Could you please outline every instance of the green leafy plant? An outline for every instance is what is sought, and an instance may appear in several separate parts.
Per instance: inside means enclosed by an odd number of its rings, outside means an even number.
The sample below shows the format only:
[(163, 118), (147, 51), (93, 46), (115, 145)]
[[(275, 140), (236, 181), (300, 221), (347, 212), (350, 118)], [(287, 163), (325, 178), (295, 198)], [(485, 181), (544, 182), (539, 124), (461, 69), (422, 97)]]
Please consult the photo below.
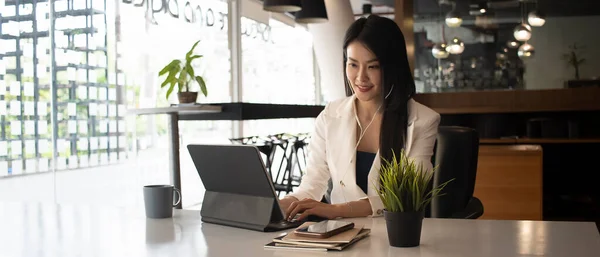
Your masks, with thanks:
[(178, 59), (174, 59), (159, 72), (159, 76), (167, 75), (165, 79), (161, 84), (161, 88), (168, 86), (168, 88), (166, 96), (167, 100), (177, 84), (178, 92), (190, 92), (189, 88), (190, 82), (195, 81), (199, 84), (201, 91), (204, 96), (207, 96), (207, 90), (205, 82), (202, 76), (196, 75), (191, 61), (204, 57), (201, 55), (193, 55), (194, 50), (200, 41), (199, 39), (186, 54), (185, 59), (182, 60)]
[(380, 171), (380, 186), (377, 192), (385, 207), (388, 212), (412, 212), (423, 211), (433, 198), (440, 196), (443, 189), (452, 179), (441, 184), (434, 188), (429, 189), (430, 183), (437, 168), (430, 172), (424, 169), (422, 165), (418, 165), (406, 156), (403, 149), (398, 159), (395, 153), (391, 160), (383, 160)]

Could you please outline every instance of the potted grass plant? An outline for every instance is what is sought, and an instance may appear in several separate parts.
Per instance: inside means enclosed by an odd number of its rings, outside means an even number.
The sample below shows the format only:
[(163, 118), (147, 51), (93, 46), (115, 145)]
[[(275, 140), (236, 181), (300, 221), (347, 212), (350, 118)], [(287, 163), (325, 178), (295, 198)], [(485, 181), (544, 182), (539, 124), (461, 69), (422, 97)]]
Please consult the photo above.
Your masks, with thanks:
[(196, 73), (192, 65), (192, 61), (204, 57), (201, 55), (193, 55), (194, 50), (200, 41), (197, 41), (186, 54), (185, 59), (182, 60), (178, 59), (174, 59), (159, 72), (159, 76), (167, 75), (161, 85), (161, 89), (168, 86), (166, 96), (167, 100), (177, 85), (178, 93), (178, 100), (180, 104), (196, 103), (198, 92), (192, 92), (190, 89), (190, 83), (197, 82), (203, 95), (207, 97), (207, 88), (203, 77), (194, 73)]
[(395, 247), (412, 247), (420, 245), (422, 223), (425, 208), (435, 197), (440, 196), (443, 189), (452, 179), (433, 188), (431, 183), (435, 170), (431, 171), (425, 170), (422, 165), (416, 163), (405, 155), (405, 151), (401, 151), (400, 157), (393, 153), (392, 160), (383, 160), (380, 170), (380, 185), (377, 192), (384, 205), (384, 215), (386, 222), (389, 244)]

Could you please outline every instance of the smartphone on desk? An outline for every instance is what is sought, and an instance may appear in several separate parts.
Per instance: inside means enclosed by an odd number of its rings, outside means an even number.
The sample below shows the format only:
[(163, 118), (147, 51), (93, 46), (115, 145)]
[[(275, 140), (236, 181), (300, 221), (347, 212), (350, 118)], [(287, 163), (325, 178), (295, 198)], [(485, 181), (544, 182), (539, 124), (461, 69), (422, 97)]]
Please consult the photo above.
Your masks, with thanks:
[(355, 227), (353, 222), (343, 221), (330, 220), (326, 220), (308, 226), (296, 229), (294, 233), (300, 236), (310, 237), (317, 238), (328, 238), (332, 236), (351, 229)]

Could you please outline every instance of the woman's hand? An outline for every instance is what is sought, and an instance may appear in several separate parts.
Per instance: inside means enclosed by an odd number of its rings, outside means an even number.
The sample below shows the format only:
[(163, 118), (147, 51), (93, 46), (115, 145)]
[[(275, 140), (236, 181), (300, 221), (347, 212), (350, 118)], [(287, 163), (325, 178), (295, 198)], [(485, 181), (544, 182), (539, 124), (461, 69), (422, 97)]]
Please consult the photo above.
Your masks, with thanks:
[(284, 214), (287, 220), (288, 212), (289, 214), (288, 209), (292, 203), (298, 201), (298, 199), (294, 197), (290, 196), (287, 196), (282, 199), (279, 200), (279, 204), (281, 208), (285, 213)]
[(304, 199), (300, 201), (293, 201), (287, 209), (286, 214), (288, 221), (294, 218), (296, 214), (301, 213), (297, 220), (302, 220), (306, 218), (310, 215), (313, 215), (329, 219), (334, 219), (341, 216), (341, 211), (338, 205), (333, 205), (324, 203), (310, 199)]

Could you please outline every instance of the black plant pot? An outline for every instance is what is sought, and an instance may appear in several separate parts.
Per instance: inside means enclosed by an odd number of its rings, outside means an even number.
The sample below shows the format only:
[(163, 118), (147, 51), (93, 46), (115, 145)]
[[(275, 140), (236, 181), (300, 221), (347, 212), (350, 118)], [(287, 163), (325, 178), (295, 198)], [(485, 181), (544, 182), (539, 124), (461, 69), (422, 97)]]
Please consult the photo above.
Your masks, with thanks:
[(395, 247), (414, 247), (420, 245), (420, 241), (422, 226), (422, 221), (424, 216), (423, 212), (389, 212), (384, 209), (384, 216), (386, 221), (389, 244)]

